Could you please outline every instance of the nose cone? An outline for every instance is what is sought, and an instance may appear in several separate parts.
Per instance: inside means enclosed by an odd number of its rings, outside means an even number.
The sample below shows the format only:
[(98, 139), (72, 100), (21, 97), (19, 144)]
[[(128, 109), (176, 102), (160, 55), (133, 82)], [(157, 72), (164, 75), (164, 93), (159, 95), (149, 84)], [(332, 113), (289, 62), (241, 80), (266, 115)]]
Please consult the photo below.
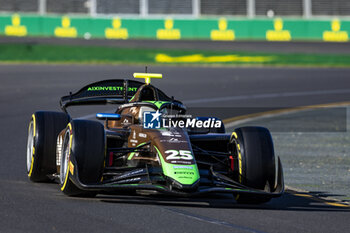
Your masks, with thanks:
[(159, 130), (159, 136), (154, 139), (154, 147), (161, 163), (163, 174), (169, 178), (168, 180), (171, 185), (179, 189), (186, 189), (190, 190), (196, 188), (200, 178), (199, 172), (193, 153), (189, 140), (188, 136), (185, 132), (180, 129), (175, 130)]

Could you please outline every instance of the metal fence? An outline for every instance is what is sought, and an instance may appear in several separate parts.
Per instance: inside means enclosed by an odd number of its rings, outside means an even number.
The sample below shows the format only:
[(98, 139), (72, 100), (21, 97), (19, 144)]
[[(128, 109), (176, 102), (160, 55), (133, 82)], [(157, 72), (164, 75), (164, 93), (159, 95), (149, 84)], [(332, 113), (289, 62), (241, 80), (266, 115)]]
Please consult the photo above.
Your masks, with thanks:
[(186, 16), (195, 18), (209, 16), (246, 16), (251, 18), (258, 17), (289, 16), (303, 17), (306, 18), (324, 16), (336, 16), (341, 17), (346, 16), (350, 16), (350, 0), (251, 0), (0, 0), (0, 12), (24, 12), (46, 14), (89, 14), (94, 17), (100, 15), (127, 15), (139, 17), (165, 16), (169, 15), (182, 17)]
[(268, 15), (272, 16), (276, 15), (283, 16), (302, 16), (304, 11), (303, 8), (303, 0), (255, 0), (255, 5), (256, 15), (261, 16)]

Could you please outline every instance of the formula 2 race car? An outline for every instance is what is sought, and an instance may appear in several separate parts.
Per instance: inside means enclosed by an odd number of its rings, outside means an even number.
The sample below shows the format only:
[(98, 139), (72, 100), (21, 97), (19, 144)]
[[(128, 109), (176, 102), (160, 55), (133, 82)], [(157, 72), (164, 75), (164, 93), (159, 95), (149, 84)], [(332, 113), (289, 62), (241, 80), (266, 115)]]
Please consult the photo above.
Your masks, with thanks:
[[(283, 171), (280, 159), (275, 157), (272, 139), (268, 129), (260, 127), (244, 127), (235, 129), (232, 134), (226, 134), (223, 122), (215, 117), (193, 117), (186, 115), (186, 107), (179, 101), (169, 97), (149, 83), (151, 78), (162, 78), (162, 74), (134, 73), (135, 78), (145, 78), (145, 83), (131, 80), (106, 80), (87, 85), (77, 92), (61, 98), (60, 104), (63, 112), (38, 111), (33, 114), (29, 124), (27, 147), (27, 171), (30, 181), (41, 182), (53, 180), (59, 183), (63, 193), (69, 196), (94, 196), (99, 193), (116, 194), (124, 190), (147, 190), (177, 196), (191, 196), (214, 192), (219, 193), (232, 193), (238, 203), (262, 203), (282, 195), (284, 191)], [(96, 113), (96, 120), (71, 119), (66, 107), (77, 105), (98, 105), (100, 104), (114, 104), (118, 106), (116, 113)]]

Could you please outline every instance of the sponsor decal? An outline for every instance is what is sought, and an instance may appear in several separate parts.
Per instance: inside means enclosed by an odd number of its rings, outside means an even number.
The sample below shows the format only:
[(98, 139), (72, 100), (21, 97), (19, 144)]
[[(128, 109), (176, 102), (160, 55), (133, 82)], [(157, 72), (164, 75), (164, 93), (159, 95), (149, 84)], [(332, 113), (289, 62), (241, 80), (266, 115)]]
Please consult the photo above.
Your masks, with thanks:
[[(175, 172), (174, 173), (174, 174), (187, 175), (194, 175), (194, 172), (189, 172), (183, 171), (179, 172), (177, 171)], [(192, 178), (190, 177), (182, 177), (185, 178)]]
[(164, 29), (158, 29), (157, 32), (157, 39), (162, 40), (177, 40), (181, 38), (181, 33), (180, 29), (178, 29), (174, 28), (174, 23), (172, 19), (169, 18), (164, 21)]
[(176, 132), (167, 131), (163, 131), (161, 132), (162, 136), (177, 137), (181, 137), (181, 134), (180, 133), (175, 131)]
[(135, 129), (132, 133), (132, 138), (130, 140), (131, 146), (135, 147), (137, 145), (138, 141), (137, 139), (136, 141), (136, 132)]
[[(192, 177), (184, 176), (180, 176), (177, 178), (182, 179), (192, 179)], [(193, 172), (193, 174), (194, 174), (194, 173)]]
[(188, 166), (174, 165), (173, 168), (176, 169), (188, 169), (193, 170), (193, 167), (192, 166)]
[(187, 143), (187, 141), (178, 139), (179, 138), (171, 138), (167, 140), (160, 140), (160, 142), (171, 143)]
[(143, 138), (147, 138), (147, 134), (143, 133), (139, 133), (139, 137)]
[[(89, 87), (87, 91), (121, 91), (125, 88), (121, 86), (92, 86), (94, 87)], [(137, 91), (137, 88), (135, 87), (130, 87), (129, 86), (128, 91)]]
[(132, 143), (138, 143), (138, 140), (132, 139), (129, 141)]
[(218, 22), (218, 26), (219, 30), (215, 29), (216, 30), (211, 30), (211, 34), (210, 35), (212, 40), (218, 40), (229, 41), (233, 41), (235, 38), (235, 34), (234, 30), (228, 29), (227, 21), (225, 18), (221, 18)]
[(269, 41), (289, 41), (292, 39), (291, 32), (288, 30), (284, 30), (283, 27), (283, 20), (279, 18), (276, 18), (274, 21), (274, 30), (270, 30), (266, 31), (266, 39)]
[(77, 30), (75, 27), (71, 27), (71, 21), (69, 17), (65, 16), (63, 16), (61, 20), (61, 27), (56, 27), (54, 31), (54, 35), (57, 37), (75, 38), (78, 35)]
[(181, 164), (186, 165), (190, 165), (193, 163), (191, 161), (181, 160), (171, 160), (170, 163), (173, 164)]
[(331, 23), (331, 31), (324, 31), (323, 34), (323, 40), (325, 41), (342, 42), (346, 42), (349, 40), (349, 36), (347, 31), (345, 30), (341, 30), (341, 23), (339, 19), (333, 19)]
[(4, 30), (5, 35), (10, 36), (16, 36), (20, 37), (28, 35), (27, 34), (27, 27), (23, 25), (21, 25), (21, 19), (19, 15), (17, 14), (13, 14), (11, 18), (11, 25), (6, 25), (5, 28), (5, 32)]
[(128, 126), (132, 124), (132, 122), (130, 121), (133, 121), (129, 118), (127, 117), (129, 116), (122, 115), (122, 120), (121, 124), (125, 126)]
[(112, 28), (106, 28), (105, 31), (105, 37), (108, 39), (127, 39), (128, 37), (128, 32), (127, 28), (122, 28), (122, 20), (119, 18), (114, 18), (112, 21)]
[(179, 139), (175, 138), (171, 138), (170, 140), (169, 138), (169, 142), (179, 142)]

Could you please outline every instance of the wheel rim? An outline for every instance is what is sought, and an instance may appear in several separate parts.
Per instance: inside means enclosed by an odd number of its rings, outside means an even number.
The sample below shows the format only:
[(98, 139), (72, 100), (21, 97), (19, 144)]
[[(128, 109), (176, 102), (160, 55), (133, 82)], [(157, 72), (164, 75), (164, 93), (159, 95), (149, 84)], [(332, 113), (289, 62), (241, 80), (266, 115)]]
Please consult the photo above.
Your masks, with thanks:
[(34, 142), (34, 126), (33, 121), (31, 121), (29, 127), (27, 143), (27, 173), (29, 173), (31, 169), (33, 156)]
[(60, 169), (60, 181), (62, 185), (65, 181), (66, 177), (68, 174), (68, 168), (70, 151), (70, 132), (68, 129), (65, 134), (63, 143), (61, 160)]

